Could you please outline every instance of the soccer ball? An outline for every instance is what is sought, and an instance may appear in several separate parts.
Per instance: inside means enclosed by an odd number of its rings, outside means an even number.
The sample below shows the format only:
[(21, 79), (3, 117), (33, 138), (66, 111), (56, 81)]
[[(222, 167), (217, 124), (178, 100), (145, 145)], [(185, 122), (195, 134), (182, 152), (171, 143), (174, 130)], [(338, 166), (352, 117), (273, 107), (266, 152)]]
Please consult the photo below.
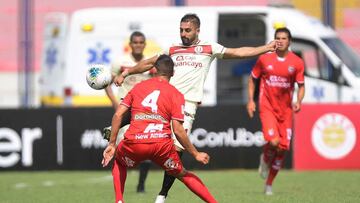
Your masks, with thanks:
[(112, 81), (112, 77), (110, 69), (111, 68), (107, 66), (102, 64), (93, 64), (95, 65), (91, 65), (86, 74), (86, 80), (89, 86), (94, 89), (96, 90), (100, 90), (106, 88)]

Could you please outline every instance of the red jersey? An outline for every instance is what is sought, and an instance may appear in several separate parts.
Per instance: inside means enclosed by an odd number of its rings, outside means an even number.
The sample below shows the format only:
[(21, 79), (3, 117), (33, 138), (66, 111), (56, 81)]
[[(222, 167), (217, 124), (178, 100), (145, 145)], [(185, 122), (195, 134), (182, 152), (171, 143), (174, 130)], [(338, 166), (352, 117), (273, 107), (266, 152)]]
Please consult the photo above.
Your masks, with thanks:
[(144, 142), (148, 143), (161, 141), (165, 139), (171, 139), (171, 127), (170, 123), (172, 119), (183, 121), (184, 117), (184, 112), (183, 112), (185, 100), (183, 95), (167, 81), (156, 77), (142, 82), (134, 86), (134, 87), (123, 100), (121, 104), (131, 108), (131, 120), (129, 129), (126, 132), (124, 136), (124, 140), (130, 142)]
[(260, 86), (260, 96), (259, 98), (260, 110), (267, 109), (272, 111), (279, 120), (284, 120), (284, 113), (291, 113), (292, 109), (292, 97), (294, 89), (294, 83), (303, 84), (304, 82), (304, 64), (301, 58), (297, 56), (292, 52), (289, 51), (285, 58), (279, 58), (275, 52), (264, 54), (260, 56), (255, 65), (251, 73), (253, 77), (257, 79), (261, 77)]

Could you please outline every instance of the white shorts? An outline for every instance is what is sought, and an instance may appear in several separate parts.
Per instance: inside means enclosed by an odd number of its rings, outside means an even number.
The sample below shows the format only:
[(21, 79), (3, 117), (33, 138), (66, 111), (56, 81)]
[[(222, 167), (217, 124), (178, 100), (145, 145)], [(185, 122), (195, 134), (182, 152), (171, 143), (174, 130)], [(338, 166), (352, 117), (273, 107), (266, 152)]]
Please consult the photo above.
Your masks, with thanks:
[[(193, 123), (195, 119), (196, 112), (198, 105), (198, 103), (196, 102), (185, 101), (184, 114), (184, 121), (183, 126), (188, 136), (190, 135)], [(174, 140), (174, 144), (181, 149), (184, 150), (184, 148), (179, 142), (174, 134), (172, 136)]]
[(128, 124), (124, 126), (119, 129), (116, 141), (116, 145), (117, 145), (121, 142), (120, 141), (124, 139), (124, 135), (127, 130), (130, 126), (130, 124)]

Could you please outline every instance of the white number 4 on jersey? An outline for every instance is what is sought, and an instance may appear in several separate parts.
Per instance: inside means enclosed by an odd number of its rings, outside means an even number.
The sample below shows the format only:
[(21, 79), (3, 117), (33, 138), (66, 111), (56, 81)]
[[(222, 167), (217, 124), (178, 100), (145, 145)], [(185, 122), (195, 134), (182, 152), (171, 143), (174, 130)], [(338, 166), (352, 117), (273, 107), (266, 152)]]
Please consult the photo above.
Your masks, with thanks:
[(141, 104), (145, 107), (150, 107), (152, 112), (157, 113), (158, 106), (157, 105), (157, 101), (160, 94), (160, 91), (158, 90), (154, 90), (154, 91), (145, 97)]

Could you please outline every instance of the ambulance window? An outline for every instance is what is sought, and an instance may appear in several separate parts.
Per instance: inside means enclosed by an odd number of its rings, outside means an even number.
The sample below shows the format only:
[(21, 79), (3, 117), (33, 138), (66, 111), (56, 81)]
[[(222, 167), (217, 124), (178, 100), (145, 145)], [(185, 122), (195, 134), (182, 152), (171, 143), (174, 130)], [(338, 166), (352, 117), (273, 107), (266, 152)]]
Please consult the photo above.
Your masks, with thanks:
[(334, 81), (333, 73), (334, 67), (323, 51), (314, 43), (309, 41), (297, 39), (293, 39), (293, 41), (291, 45), (291, 50), (295, 52), (298, 55), (304, 60), (305, 70), (305, 75), (309, 76), (310, 77), (322, 79), (330, 81)]
[[(266, 43), (266, 28), (263, 14), (222, 14), (219, 16), (218, 37), (218, 43), (223, 45), (223, 46), (231, 48), (247, 46), (259, 46)], [(257, 59), (255, 56), (254, 58), (226, 60), (217, 60), (217, 75), (216, 73), (217, 81), (217, 105), (246, 104), (247, 100), (247, 89), (248, 77)]]

